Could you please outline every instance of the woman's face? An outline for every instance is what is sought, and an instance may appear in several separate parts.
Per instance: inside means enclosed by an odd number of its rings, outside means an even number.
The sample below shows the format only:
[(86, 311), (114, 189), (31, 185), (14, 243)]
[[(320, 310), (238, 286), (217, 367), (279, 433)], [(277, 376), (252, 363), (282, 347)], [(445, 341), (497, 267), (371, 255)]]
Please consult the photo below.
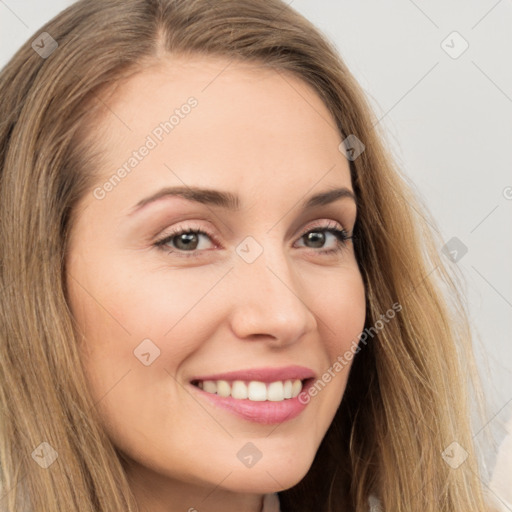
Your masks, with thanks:
[[(365, 326), (365, 292), (351, 241), (331, 230), (352, 231), (357, 216), (348, 162), (338, 148), (342, 140), (325, 105), (309, 86), (295, 77), (250, 65), (203, 57), (185, 59), (173, 57), (130, 78), (106, 102), (109, 111), (93, 135), (103, 146), (105, 159), (96, 188), (84, 197), (77, 208), (67, 259), (67, 282), (73, 314), (85, 337), (81, 349), (89, 385), (109, 437), (130, 462), (130, 476), (155, 490), (159, 481), (169, 492), (200, 487), (242, 493), (260, 493), (281, 490), (297, 483), (306, 473), (342, 399), (351, 363), (333, 372), (332, 367), (352, 345)], [(323, 377), (327, 383), (306, 399), (288, 398)], [(335, 189), (346, 189), (338, 194), (310, 200)], [(169, 193), (176, 186), (183, 194)]]

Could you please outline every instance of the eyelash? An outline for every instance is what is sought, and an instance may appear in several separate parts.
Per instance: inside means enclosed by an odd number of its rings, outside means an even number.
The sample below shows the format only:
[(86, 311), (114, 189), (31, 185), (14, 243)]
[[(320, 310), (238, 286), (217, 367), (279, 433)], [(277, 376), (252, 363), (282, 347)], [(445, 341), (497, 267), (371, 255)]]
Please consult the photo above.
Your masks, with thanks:
[[(212, 240), (217, 245), (215, 238), (209, 233), (201, 229), (190, 226), (186, 228), (178, 229), (165, 236), (164, 238), (156, 241), (153, 245), (158, 249), (164, 251), (169, 254), (176, 253), (181, 257), (190, 258), (199, 257), (198, 253), (204, 252), (204, 250), (184, 251), (177, 249), (169, 248), (166, 244), (170, 242), (175, 238), (183, 234), (201, 234), (206, 236)], [(338, 253), (347, 247), (347, 241), (353, 239), (353, 236), (348, 233), (345, 229), (338, 229), (336, 224), (328, 223), (322, 225), (310, 227), (299, 236), (299, 240), (311, 232), (328, 232), (332, 234), (336, 237), (336, 247), (333, 249), (313, 251), (325, 255)]]

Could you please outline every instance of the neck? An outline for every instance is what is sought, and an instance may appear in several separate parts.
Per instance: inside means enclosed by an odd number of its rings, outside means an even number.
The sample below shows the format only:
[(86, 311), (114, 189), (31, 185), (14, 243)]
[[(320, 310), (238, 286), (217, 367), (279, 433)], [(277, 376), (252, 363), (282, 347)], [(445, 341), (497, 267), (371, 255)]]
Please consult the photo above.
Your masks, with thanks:
[(227, 483), (230, 475), (219, 476), (219, 481), (215, 483), (188, 482), (171, 478), (157, 473), (141, 466), (131, 467), (127, 474), (132, 491), (142, 512), (238, 512), (242, 510), (246, 512), (262, 512), (264, 495), (256, 493), (241, 493), (228, 490), (220, 486)]

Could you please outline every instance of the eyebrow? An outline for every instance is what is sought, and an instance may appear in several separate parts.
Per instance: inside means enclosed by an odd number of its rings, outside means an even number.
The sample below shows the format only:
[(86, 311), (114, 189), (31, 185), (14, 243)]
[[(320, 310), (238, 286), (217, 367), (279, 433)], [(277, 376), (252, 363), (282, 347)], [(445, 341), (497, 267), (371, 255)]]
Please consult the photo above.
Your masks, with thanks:
[[(233, 193), (210, 189), (197, 187), (179, 187), (166, 187), (143, 199), (130, 209), (128, 215), (132, 215), (143, 208), (143, 207), (164, 197), (180, 197), (193, 202), (220, 207), (232, 211), (236, 211), (240, 210), (241, 202), (238, 196)], [(316, 194), (303, 201), (300, 206), (302, 210), (307, 210), (316, 207), (327, 205), (340, 199), (349, 198), (356, 202), (355, 194), (349, 188), (343, 187), (330, 190)]]

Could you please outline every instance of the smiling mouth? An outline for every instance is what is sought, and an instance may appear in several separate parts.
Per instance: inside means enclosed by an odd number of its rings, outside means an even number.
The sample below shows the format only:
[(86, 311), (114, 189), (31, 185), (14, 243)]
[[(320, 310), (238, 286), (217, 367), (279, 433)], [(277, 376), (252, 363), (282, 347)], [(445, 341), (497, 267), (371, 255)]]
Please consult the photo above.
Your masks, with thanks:
[(298, 396), (309, 379), (300, 380), (298, 379), (289, 379), (287, 380), (280, 380), (267, 383), (255, 380), (248, 381), (238, 380), (231, 381), (223, 380), (194, 380), (190, 383), (207, 393), (213, 394), (225, 398), (230, 397), (236, 400), (247, 400), (257, 402), (271, 401), (272, 402), (280, 402), (292, 399)]

